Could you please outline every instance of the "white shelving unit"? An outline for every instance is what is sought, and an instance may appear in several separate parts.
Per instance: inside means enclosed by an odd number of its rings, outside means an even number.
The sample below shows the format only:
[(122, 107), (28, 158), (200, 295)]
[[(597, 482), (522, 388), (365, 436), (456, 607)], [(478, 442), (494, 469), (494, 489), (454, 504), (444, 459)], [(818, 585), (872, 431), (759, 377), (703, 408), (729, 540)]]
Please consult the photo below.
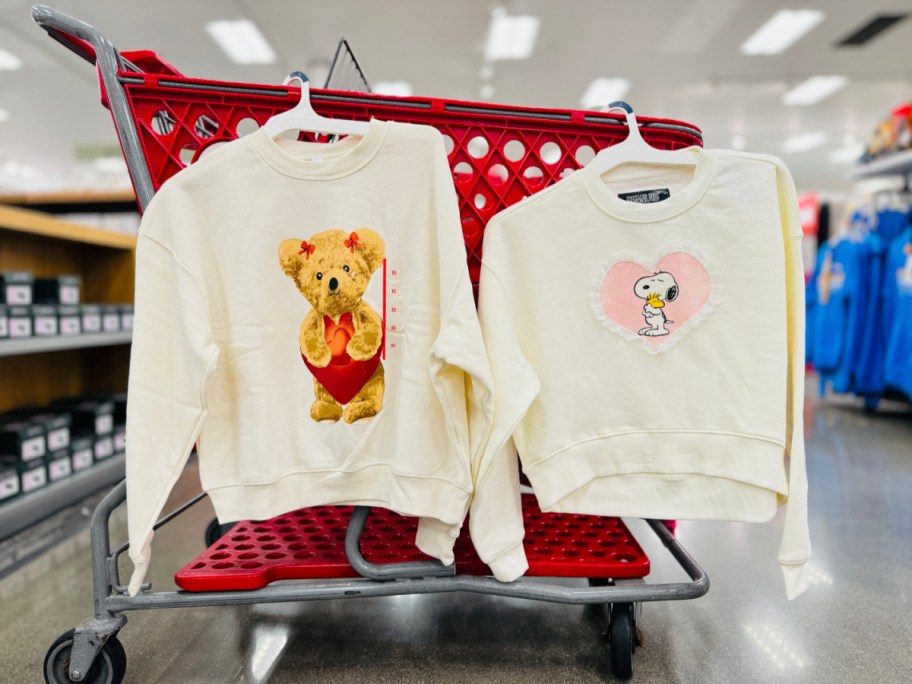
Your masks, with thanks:
[(853, 179), (861, 179), (879, 176), (906, 176), (912, 173), (912, 150), (908, 150), (903, 152), (893, 154), (874, 161), (856, 166), (849, 175)]
[(35, 337), (0, 340), (0, 356), (21, 355), (48, 352), (127, 344), (131, 343), (132, 331), (127, 331), (109, 333), (95, 333), (67, 336)]

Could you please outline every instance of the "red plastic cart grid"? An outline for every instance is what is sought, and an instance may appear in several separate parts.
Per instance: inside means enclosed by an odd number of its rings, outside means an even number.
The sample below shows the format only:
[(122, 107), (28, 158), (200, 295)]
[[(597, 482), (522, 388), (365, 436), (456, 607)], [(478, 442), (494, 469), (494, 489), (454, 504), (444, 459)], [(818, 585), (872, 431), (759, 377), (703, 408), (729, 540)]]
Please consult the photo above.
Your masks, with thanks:
[[(642, 581), (650, 562), (621, 520), (542, 513), (531, 496), (523, 497), (530, 575), (590, 578), (591, 588), (520, 580), (502, 584), (489, 576), (465, 536), (459, 541), (458, 572), (422, 558), (413, 545), (415, 522), (381, 510), (368, 515), (368, 508), (326, 507), (293, 512), (269, 521), (244, 521), (177, 574), (178, 583), (195, 592), (145, 592), (130, 598), (120, 581), (117, 560), (128, 544), (111, 551), (108, 524), (112, 511), (126, 499), (123, 481), (97, 506), (92, 522), (92, 556), (96, 615), (52, 644), (44, 664), (47, 681), (83, 680), (90, 667), (106, 666), (122, 676), (126, 660), (115, 634), (123, 627), (127, 610), (464, 591), (571, 604), (610, 604), (611, 668), (619, 676), (630, 676), (634, 647), (634, 602), (698, 598), (708, 591), (709, 581), (704, 571), (660, 522), (646, 521), (692, 580), (687, 583), (649, 584)], [(312, 89), (313, 108), (325, 116), (362, 119), (375, 118), (433, 125), (444, 134), (459, 200), (470, 273), (477, 283), (484, 225), (496, 212), (549, 185), (586, 163), (597, 151), (626, 137), (626, 123), (614, 115), (580, 111), (510, 107), (424, 98), (399, 98)], [(150, 51), (119, 52), (94, 28), (48, 8), (36, 5), (32, 16), (51, 36), (98, 67), (103, 102), (111, 111), (141, 208), (146, 206), (162, 183), (213, 144), (232, 139), (297, 102), (300, 89), (187, 78)], [(654, 146), (670, 149), (702, 144), (699, 130), (683, 122), (640, 118), (643, 137)], [(201, 494), (157, 523), (159, 528), (206, 496)], [(309, 578), (307, 582), (266, 584), (274, 579)]]

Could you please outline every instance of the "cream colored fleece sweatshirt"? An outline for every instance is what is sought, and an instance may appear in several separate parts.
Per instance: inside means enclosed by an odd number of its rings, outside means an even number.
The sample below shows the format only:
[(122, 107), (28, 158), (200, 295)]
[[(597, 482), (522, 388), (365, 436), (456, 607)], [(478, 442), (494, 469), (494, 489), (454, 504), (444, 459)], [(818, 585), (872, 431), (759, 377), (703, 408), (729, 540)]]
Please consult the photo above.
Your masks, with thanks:
[[(486, 229), (479, 307), (482, 328), (495, 381), (495, 419), (477, 476), (470, 520), (472, 538), (480, 554), (500, 580), (511, 581), (526, 571), (516, 460), (517, 451), (544, 511), (653, 518), (766, 521), (789, 499), (779, 557), (789, 599), (807, 589), (806, 563), (810, 555), (802, 416), (804, 357), (804, 304), (800, 224), (794, 187), (787, 169), (776, 158), (725, 151), (704, 150), (695, 168), (623, 164), (601, 177), (589, 167), (496, 216)], [(618, 195), (636, 192), (628, 201)]]
[(375, 505), (422, 519), (417, 544), (424, 552), (451, 564), (453, 542), (464, 517), (472, 488), (471, 461), (480, 448), (492, 404), (490, 374), (473, 300), (454, 188), (441, 135), (432, 128), (371, 120), (368, 133), (325, 146), (271, 138), (261, 131), (223, 146), (168, 181), (151, 202), (142, 221), (137, 248), (136, 305), (127, 416), (127, 473), (130, 556), (135, 566), (129, 593), (138, 593), (151, 557), (152, 527), (195, 442), (198, 447), (201, 479), (220, 520), (265, 519), (299, 507), (332, 504)]

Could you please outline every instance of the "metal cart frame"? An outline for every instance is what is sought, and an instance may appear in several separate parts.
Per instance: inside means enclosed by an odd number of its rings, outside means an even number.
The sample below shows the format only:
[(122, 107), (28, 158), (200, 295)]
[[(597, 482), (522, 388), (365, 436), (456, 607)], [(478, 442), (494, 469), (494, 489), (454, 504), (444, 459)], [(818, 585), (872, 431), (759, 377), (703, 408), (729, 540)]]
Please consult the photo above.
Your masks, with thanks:
[[(84, 681), (103, 664), (111, 675), (106, 681), (120, 682), (127, 663), (116, 635), (127, 622), (126, 611), (195, 607), (458, 592), (468, 592), (572, 605), (611, 604), (610, 624), (612, 665), (616, 675), (626, 678), (632, 674), (632, 654), (635, 647), (635, 604), (643, 602), (694, 599), (702, 596), (710, 589), (707, 574), (661, 521), (646, 521), (691, 581), (679, 583), (647, 584), (643, 579), (591, 580), (589, 587), (573, 587), (522, 578), (507, 584), (488, 576), (456, 575), (455, 566), (444, 566), (437, 561), (379, 564), (366, 561), (358, 545), (370, 509), (356, 506), (347, 529), (345, 544), (347, 559), (362, 579), (307, 580), (284, 582), (249, 591), (189, 592), (185, 591), (153, 592), (148, 584), (138, 596), (130, 597), (119, 576), (118, 559), (129, 547), (128, 542), (112, 551), (109, 524), (112, 512), (126, 500), (126, 481), (122, 481), (106, 495), (93, 512), (91, 528), (94, 615), (53, 643), (44, 665), (47, 681)], [(96, 64), (141, 207), (147, 206), (155, 191), (122, 85), (130, 79), (123, 71), (141, 71), (127, 61), (101, 33), (87, 24), (40, 4), (32, 9), (32, 17), (48, 34), (85, 59)], [(164, 517), (155, 525), (156, 530), (207, 496), (203, 492)], [(675, 124), (649, 124), (674, 129)]]

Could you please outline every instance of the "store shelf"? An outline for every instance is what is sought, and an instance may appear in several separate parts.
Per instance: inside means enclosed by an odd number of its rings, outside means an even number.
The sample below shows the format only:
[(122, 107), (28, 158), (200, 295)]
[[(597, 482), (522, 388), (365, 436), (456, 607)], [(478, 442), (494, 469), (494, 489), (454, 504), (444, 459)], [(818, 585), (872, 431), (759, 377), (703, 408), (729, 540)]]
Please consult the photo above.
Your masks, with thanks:
[(136, 246), (135, 236), (83, 226), (61, 220), (33, 210), (0, 205), (0, 230), (14, 231), (86, 244), (124, 250), (134, 250)]
[(127, 344), (131, 342), (132, 334), (131, 330), (111, 333), (98, 333), (67, 336), (40, 337), (0, 340), (0, 357), (96, 347), (110, 346)]
[(123, 479), (125, 475), (125, 456), (121, 454), (96, 463), (89, 468), (57, 482), (8, 502), (0, 505), (0, 539), (7, 538), (97, 491), (106, 488)]
[(10, 195), (0, 195), (0, 203), (24, 207), (53, 214), (70, 213), (79, 213), (138, 212), (138, 207), (135, 194), (132, 190), (121, 190), (104, 192), (73, 192), (37, 193)]
[(912, 174), (912, 150), (908, 150), (903, 152), (892, 154), (883, 158), (874, 160), (874, 161), (856, 166), (850, 173), (850, 178), (857, 179), (879, 176), (891, 176)]

